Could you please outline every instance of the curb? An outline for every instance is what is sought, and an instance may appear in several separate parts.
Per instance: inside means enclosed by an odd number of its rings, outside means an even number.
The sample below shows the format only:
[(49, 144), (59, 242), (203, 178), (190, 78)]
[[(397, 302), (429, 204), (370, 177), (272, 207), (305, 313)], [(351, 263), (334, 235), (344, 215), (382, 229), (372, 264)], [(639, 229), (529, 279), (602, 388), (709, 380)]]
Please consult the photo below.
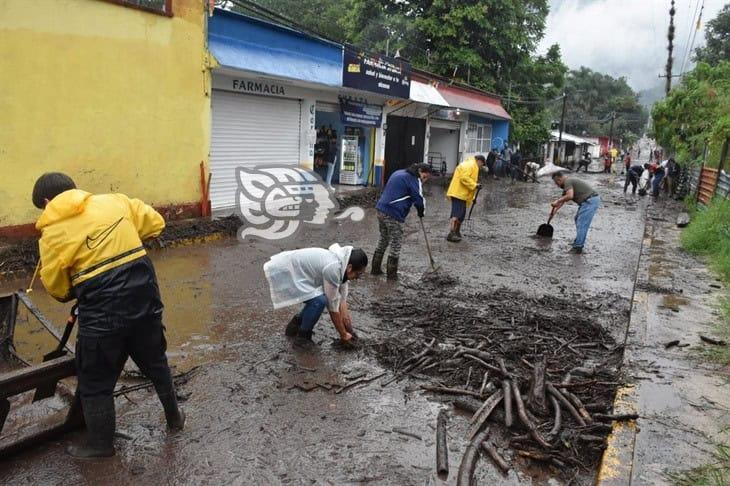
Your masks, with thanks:
[[(612, 425), (612, 431), (607, 440), (607, 446), (603, 454), (596, 478), (596, 485), (605, 486), (629, 485), (632, 481), (636, 436), (640, 429), (636, 420), (620, 421), (614, 421)], [(646, 225), (641, 247), (631, 306), (631, 314), (627, 330), (627, 335), (624, 347), (624, 355), (622, 363), (622, 369), (628, 369), (632, 361), (632, 349), (638, 343), (642, 342), (646, 332), (646, 328), (648, 309), (648, 292), (636, 291), (636, 285), (648, 271), (648, 267), (645, 268), (644, 252), (650, 248), (652, 241), (650, 225)], [(613, 405), (613, 414), (639, 414), (638, 398), (635, 385), (627, 384), (617, 390)]]
[(189, 246), (208, 243), (224, 239), (230, 237), (231, 235), (222, 231), (211, 233), (205, 235), (182, 238), (177, 240), (172, 241), (163, 245), (153, 245), (151, 249), (156, 251), (159, 250), (169, 249), (178, 247)]

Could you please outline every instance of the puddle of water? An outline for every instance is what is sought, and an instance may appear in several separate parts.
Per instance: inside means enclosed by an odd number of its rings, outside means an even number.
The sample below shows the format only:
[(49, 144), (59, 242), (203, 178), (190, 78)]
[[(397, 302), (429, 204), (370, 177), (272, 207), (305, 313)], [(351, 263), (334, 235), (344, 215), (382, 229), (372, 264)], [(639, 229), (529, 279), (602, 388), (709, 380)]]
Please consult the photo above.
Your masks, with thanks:
[(672, 276), (671, 270), (665, 262), (652, 262), (649, 267), (648, 273), (650, 282), (655, 282), (663, 278), (667, 278)]
[[(212, 281), (203, 277), (209, 266), (209, 257), (208, 253), (192, 250), (183, 252), (160, 252), (155, 255), (155, 265), (164, 302), (175, 302), (165, 307), (164, 318), (170, 358), (179, 367), (188, 368), (211, 360), (210, 345), (220, 341), (220, 332), (211, 319), (214, 293)], [(14, 341), (19, 355), (33, 363), (42, 362), (42, 356), (55, 348), (57, 342), (21, 304), (19, 308)], [(55, 325), (57, 329), (62, 330), (71, 305), (58, 303), (44, 291), (43, 286), (39, 284), (30, 295), (33, 302)], [(0, 292), (8, 292), (24, 286), (25, 278), (3, 282)], [(76, 327), (70, 338), (71, 343), (75, 342)]]
[(688, 298), (675, 294), (668, 294), (663, 296), (661, 306), (676, 312), (679, 311), (679, 307), (690, 303), (690, 300)]

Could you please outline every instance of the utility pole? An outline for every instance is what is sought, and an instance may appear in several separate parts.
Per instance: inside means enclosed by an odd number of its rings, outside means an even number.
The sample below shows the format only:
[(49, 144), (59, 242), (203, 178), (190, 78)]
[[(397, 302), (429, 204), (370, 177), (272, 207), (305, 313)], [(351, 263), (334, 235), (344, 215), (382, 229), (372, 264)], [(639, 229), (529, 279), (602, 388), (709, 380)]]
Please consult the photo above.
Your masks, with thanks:
[(614, 147), (613, 146), (613, 135), (614, 125), (616, 114), (615, 110), (612, 114), (610, 127), (609, 138), (609, 150)]
[(508, 91), (507, 108), (507, 110), (509, 113), (511, 98), (512, 82), (510, 79)]
[(672, 71), (673, 60), (672, 56), (673, 52), (673, 42), (675, 33), (674, 20), (674, 16), (676, 12), (675, 7), (675, 0), (671, 0), (671, 6), (669, 12), (670, 16), (670, 20), (667, 37), (668, 41), (668, 57), (666, 67), (666, 83), (665, 92), (668, 97), (671, 89)]

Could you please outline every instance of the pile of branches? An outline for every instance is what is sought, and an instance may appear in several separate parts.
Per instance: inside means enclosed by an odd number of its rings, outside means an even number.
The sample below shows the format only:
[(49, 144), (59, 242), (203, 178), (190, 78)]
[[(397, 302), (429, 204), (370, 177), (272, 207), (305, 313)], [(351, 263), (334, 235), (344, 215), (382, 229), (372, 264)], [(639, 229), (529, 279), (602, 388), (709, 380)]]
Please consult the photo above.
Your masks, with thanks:
[(473, 413), (468, 435), (472, 442), (471, 455), (482, 446), (501, 468), (507, 463), (492, 446), (484, 444), (487, 421), (498, 422), (505, 427), (506, 444), (511, 456), (555, 466), (564, 477), (593, 469), (599, 460), (611, 427), (605, 422), (617, 418), (608, 415), (617, 386), (617, 368), (621, 359), (622, 349), (604, 329), (596, 323), (598, 311), (594, 302), (545, 297), (535, 298), (506, 288), (487, 293), (460, 293), (448, 287), (439, 286), (430, 289), (430, 296), (405, 294), (372, 305), (372, 313), (399, 331), (372, 347), (379, 360), (394, 373), (393, 381), (409, 376), (429, 381), (421, 387), (431, 392), (458, 397), (454, 404)]

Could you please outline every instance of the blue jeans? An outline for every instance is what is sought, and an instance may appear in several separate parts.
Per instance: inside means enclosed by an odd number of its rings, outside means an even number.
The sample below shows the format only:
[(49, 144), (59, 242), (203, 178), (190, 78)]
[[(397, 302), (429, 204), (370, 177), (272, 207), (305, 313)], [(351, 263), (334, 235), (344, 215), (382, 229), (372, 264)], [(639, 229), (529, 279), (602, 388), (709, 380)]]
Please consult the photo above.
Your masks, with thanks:
[(299, 327), (300, 331), (307, 332), (312, 331), (327, 306), (327, 299), (325, 295), (321, 295), (312, 299), (305, 301), (304, 306), (300, 313), (301, 322)]
[(325, 181), (328, 186), (332, 186), (332, 180), (335, 168), (335, 163), (328, 163), (327, 168), (326, 179)]
[(658, 196), (660, 191), (661, 183), (665, 175), (665, 171), (662, 169), (657, 169), (654, 175), (652, 182), (652, 192), (654, 197)]
[(575, 217), (575, 223), (577, 232), (576, 237), (573, 243), (573, 248), (583, 248), (593, 218), (600, 204), (601, 200), (599, 196), (594, 196), (581, 203)]

